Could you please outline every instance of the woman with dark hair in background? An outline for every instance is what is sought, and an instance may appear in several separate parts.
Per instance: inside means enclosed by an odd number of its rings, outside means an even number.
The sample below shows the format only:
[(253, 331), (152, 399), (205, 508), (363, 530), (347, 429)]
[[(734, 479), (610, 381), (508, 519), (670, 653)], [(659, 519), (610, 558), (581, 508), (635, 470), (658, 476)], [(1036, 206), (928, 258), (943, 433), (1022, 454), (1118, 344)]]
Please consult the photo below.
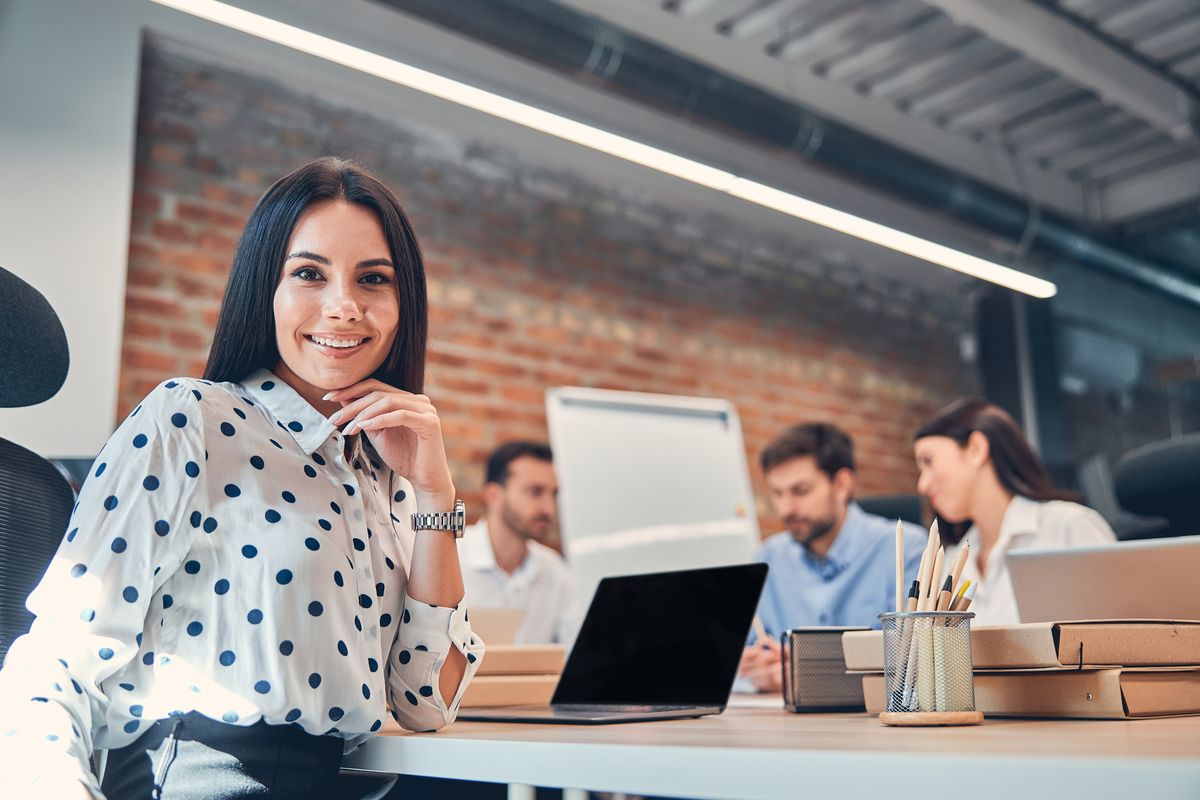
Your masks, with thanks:
[(916, 432), (914, 449), (919, 472), (918, 489), (941, 519), (952, 524), (970, 526), (962, 540), (946, 556), (945, 563), (952, 563), (963, 543), (969, 543), (971, 555), (962, 576), (978, 586), (971, 606), (978, 624), (989, 625), (1018, 623), (1018, 612), (1005, 559), (1008, 551), (1031, 548), (1056, 548), (1101, 544), (1115, 541), (1111, 528), (1098, 513), (1073, 501), (1075, 495), (1056, 488), (1014, 420), (999, 407), (980, 399), (962, 399), (945, 408)]
[[(450, 722), (484, 649), (468, 625), (455, 537), (462, 530), (459, 512), (436, 409), (422, 392), (427, 324), (425, 275), (416, 238), (394, 194), (374, 176), (345, 160), (323, 159), (301, 166), (268, 189), (251, 214), (238, 246), (204, 379), (176, 378), (158, 386), (108, 440), (85, 484), (60, 550), (28, 604), (37, 617), (30, 633), (14, 642), (0, 677), (0, 760), (6, 765), (0, 783), (15, 781), (24, 789), (3, 796), (144, 798), (325, 797), (343, 793), (337, 783), (341, 757), (380, 729), (388, 711), (405, 728), (431, 732)], [(102, 785), (90, 772), (89, 761), (96, 750), (108, 750)]]

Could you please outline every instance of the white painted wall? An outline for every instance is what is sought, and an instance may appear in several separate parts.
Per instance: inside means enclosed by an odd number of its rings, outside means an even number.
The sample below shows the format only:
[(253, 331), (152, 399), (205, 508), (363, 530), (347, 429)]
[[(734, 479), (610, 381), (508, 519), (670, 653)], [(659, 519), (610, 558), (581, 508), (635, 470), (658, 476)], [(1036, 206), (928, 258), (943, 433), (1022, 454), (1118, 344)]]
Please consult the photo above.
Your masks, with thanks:
[(0, 264), (42, 291), (63, 321), (73, 357), (64, 390), (47, 402), (29, 409), (0, 409), (0, 435), (44, 454), (60, 456), (94, 454), (113, 428), (124, 297), (139, 53), (135, 3), (108, 2), (103, 12), (88, 2), (0, 1)]

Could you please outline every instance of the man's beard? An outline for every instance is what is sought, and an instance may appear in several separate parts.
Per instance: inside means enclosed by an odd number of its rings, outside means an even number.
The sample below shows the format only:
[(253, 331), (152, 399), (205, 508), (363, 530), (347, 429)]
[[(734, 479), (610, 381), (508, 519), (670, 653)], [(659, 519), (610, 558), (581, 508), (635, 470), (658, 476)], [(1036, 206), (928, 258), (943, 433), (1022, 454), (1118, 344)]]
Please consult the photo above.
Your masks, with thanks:
[(834, 530), (835, 520), (831, 518), (811, 521), (806, 534), (799, 534), (796, 530), (801, 521), (794, 518), (787, 518), (783, 521), (795, 540), (806, 547), (822, 539)]
[[(549, 536), (553, 520), (546, 516), (540, 515), (527, 519), (520, 518), (505, 506), (501, 511), (501, 516), (506, 525), (519, 536), (526, 541), (531, 540), (541, 543)], [(546, 521), (546, 526), (540, 530), (534, 526), (541, 521)]]

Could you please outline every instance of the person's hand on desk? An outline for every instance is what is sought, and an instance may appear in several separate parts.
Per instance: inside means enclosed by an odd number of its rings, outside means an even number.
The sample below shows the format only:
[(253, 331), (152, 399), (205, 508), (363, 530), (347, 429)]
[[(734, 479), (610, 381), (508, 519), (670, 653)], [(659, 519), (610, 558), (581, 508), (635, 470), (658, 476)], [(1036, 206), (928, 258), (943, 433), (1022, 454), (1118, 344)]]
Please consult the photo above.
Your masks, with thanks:
[(782, 686), (781, 665), (781, 648), (779, 643), (771, 639), (761, 639), (751, 646), (745, 648), (739, 667), (739, 675), (748, 678), (759, 692), (780, 691)]

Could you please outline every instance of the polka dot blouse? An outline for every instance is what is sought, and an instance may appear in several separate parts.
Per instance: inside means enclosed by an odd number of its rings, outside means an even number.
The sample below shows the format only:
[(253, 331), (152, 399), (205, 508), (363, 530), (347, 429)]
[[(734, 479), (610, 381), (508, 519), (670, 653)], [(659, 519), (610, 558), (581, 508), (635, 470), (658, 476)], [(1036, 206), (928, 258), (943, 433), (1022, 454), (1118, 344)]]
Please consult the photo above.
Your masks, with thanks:
[[(193, 710), (238, 726), (265, 721), (345, 737), (347, 753), (381, 727), (389, 706), (399, 724), (414, 731), (433, 731), (453, 720), (463, 691), (482, 659), (484, 645), (470, 630), (466, 610), (431, 606), (408, 597), (405, 586), (415, 538), (409, 519), (416, 506), (410, 483), (390, 470), (360, 434), (352, 437), (349, 457), (344, 436), (289, 386), (263, 370), (238, 385), (180, 378), (159, 385), (116, 431), (97, 458), (55, 559), (27, 604), (37, 618), (29, 634), (14, 642), (0, 676), (0, 746), (34, 747), (38, 759), (58, 758), (98, 793), (87, 763), (93, 749), (121, 747), (135, 740), (154, 720)], [(451, 647), (463, 652), (469, 664), (458, 694), (447, 707), (437, 689), (440, 670)]]

